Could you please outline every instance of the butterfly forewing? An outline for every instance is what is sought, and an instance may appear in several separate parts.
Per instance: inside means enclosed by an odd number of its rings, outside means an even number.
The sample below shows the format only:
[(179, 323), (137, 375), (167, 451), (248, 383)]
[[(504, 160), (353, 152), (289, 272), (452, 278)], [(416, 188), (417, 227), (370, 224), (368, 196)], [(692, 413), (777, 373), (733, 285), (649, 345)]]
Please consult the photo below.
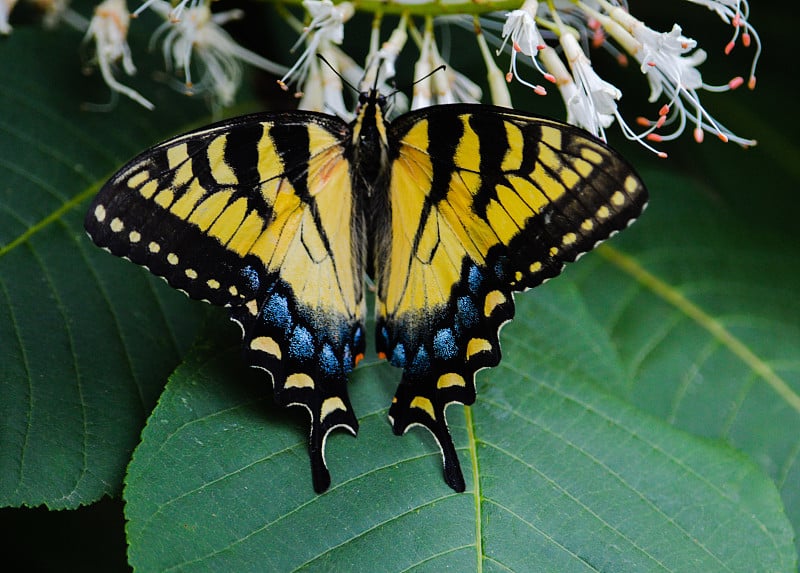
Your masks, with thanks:
[(630, 165), (599, 141), (574, 127), (505, 109), (478, 105), (437, 106), (405, 114), (391, 124), (384, 124), (378, 93), (365, 94), (356, 120), (350, 126), (332, 116), (303, 112), (252, 115), (224, 122), (169, 140), (132, 160), (103, 187), (88, 211), (85, 226), (96, 244), (144, 266), (190, 296), (224, 306), (242, 329), (247, 362), (270, 373), (277, 403), (304, 406), (312, 416), (309, 446), (315, 490), (324, 491), (331, 481), (323, 457), (328, 431), (341, 426), (355, 434), (358, 425), (346, 392), (347, 377), (365, 350), (363, 273), (373, 271), (377, 293), (377, 351), (404, 372), (388, 414), (398, 435), (417, 424), (430, 429), (442, 449), (446, 482), (460, 492), (466, 486), (444, 413), (450, 403), (472, 404), (475, 399), (474, 376), (478, 369), (499, 364), (498, 329), (514, 315), (513, 292), (532, 288), (561, 272), (562, 267), (633, 221), (645, 207), (646, 191)]
[(635, 220), (646, 204), (646, 190), (630, 165), (611, 149), (584, 132), (568, 125), (489, 106), (436, 106), (407, 114), (392, 124), (389, 134), (393, 162), (389, 186), (390, 217), (385, 220), (392, 236), (378, 251), (381, 259), (388, 262), (378, 269), (378, 350), (404, 373), (389, 413), (398, 435), (414, 425), (424, 425), (434, 434), (443, 452), (446, 481), (457, 490), (464, 490), (464, 481), (445, 420), (445, 407), (452, 402), (469, 404), (475, 401), (474, 375), (478, 369), (499, 363), (498, 328), (514, 316), (513, 292), (531, 288), (560, 273), (563, 266)]
[(102, 189), (88, 210), (85, 226), (95, 243), (148, 268), (191, 297), (228, 307), (232, 319), (241, 325), (248, 362), (271, 373), (277, 402), (305, 406), (313, 419), (309, 444), (315, 488), (323, 492), (330, 480), (324, 461), (324, 441), (330, 429), (343, 426), (354, 434), (358, 427), (346, 391), (347, 376), (364, 350), (363, 249), (363, 225), (350, 184), (350, 166), (343, 152), (351, 133), (342, 120), (321, 114), (295, 113), (249, 115), (175, 138), (143, 153), (118, 172)]

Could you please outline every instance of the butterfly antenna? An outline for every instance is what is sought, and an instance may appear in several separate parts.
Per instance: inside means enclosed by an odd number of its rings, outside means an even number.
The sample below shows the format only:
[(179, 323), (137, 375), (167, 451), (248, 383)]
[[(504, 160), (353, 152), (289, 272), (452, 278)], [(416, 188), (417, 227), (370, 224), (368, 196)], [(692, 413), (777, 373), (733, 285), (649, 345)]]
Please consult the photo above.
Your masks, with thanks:
[(412, 86), (423, 81), (432, 76), (436, 73), (442, 71), (446, 69), (446, 65), (442, 64), (430, 72), (422, 77), (416, 80), (412, 83)]
[[(411, 87), (425, 80), (430, 77), (434, 74), (438, 72), (442, 71), (446, 69), (446, 65), (442, 64), (427, 74), (420, 78), (412, 82)], [(386, 96), (387, 99), (393, 96), (402, 90), (396, 88), (396, 89)]]
[(318, 53), (317, 56), (322, 62), (330, 68), (333, 72), (343, 83), (349, 87), (356, 93), (360, 93), (358, 89), (345, 79), (323, 55)]
[(373, 87), (373, 93), (377, 93), (378, 85), (380, 76), (380, 72), (382, 64), (383, 64), (384, 60), (383, 58), (379, 58), (375, 75)]

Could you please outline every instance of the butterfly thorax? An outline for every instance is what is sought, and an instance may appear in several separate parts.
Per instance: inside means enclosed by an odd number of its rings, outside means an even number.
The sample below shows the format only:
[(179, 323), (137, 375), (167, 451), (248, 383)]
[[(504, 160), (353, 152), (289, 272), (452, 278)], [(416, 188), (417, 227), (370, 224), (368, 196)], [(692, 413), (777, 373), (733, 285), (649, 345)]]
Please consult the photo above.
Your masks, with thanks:
[(359, 98), (359, 106), (356, 118), (351, 125), (352, 135), (350, 151), (352, 155), (352, 163), (356, 181), (363, 186), (363, 192), (368, 196), (372, 196), (383, 187), (383, 183), (387, 175), (386, 170), (388, 163), (388, 142), (383, 112), (385, 104), (385, 98), (379, 94), (375, 88), (366, 93), (362, 93)]

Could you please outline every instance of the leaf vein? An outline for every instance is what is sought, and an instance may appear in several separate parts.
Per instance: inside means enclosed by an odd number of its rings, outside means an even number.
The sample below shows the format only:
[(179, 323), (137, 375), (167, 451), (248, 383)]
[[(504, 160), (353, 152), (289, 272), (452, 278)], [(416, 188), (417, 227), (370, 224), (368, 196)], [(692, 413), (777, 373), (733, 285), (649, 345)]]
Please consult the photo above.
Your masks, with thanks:
[(646, 270), (632, 257), (607, 245), (601, 245), (596, 251), (611, 263), (701, 326), (717, 339), (761, 378), (785, 401), (800, 414), (800, 396), (763, 360), (718, 320), (707, 313), (672, 286)]
[[(554, 537), (526, 519), (505, 505), (493, 499), (487, 499), (487, 502), (495, 506), (504, 511), (530, 528), (554, 544), (558, 548), (588, 567), (594, 571), (599, 571), (595, 568), (590, 566), (585, 560), (581, 559), (579, 555), (574, 552)], [(502, 566), (508, 570), (512, 570), (504, 565)]]

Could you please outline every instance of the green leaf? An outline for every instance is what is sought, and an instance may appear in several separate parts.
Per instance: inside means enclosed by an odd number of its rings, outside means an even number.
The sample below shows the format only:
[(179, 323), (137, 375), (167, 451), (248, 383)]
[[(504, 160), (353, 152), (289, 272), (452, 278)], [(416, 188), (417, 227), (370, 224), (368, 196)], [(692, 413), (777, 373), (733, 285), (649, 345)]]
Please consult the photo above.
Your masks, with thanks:
[(627, 367), (569, 279), (564, 278), (518, 299), (518, 319), (503, 332), (504, 360), (498, 368), (480, 375), (479, 399), (473, 408), (450, 407), (449, 419), (467, 476), (467, 493), (455, 494), (443, 483), (439, 451), (426, 431), (412, 431), (402, 438), (393, 436), (385, 415), (400, 372), (384, 364), (370, 363), (358, 368), (351, 384), (352, 401), (362, 423), (358, 439), (336, 433), (329, 439), (327, 456), (333, 477), (332, 489), (319, 497), (312, 492), (306, 448), (306, 413), (281, 410), (272, 405), (268, 376), (242, 366), (235, 328), (214, 328), (172, 377), (145, 429), (126, 478), (125, 500), (130, 563), (139, 570), (374, 570), (433, 570), (652, 571), (795, 571), (796, 565), (791, 529), (773, 484), (750, 460), (721, 444), (704, 441), (673, 429), (597, 388), (607, 378), (625, 380)]
[(647, 217), (647, 232), (633, 232), (627, 237), (630, 256), (611, 250), (601, 251), (612, 264), (603, 264), (598, 257), (577, 269), (576, 276), (580, 277), (580, 294), (605, 332), (611, 333), (613, 344), (626, 367), (626, 377), (601, 379), (602, 386), (640, 408), (694, 434), (721, 439), (748, 454), (777, 483), (795, 528), (800, 524), (800, 469), (797, 453), (800, 449), (800, 309), (796, 295), (800, 290), (800, 268), (796, 265), (800, 252), (796, 241), (788, 242), (782, 237), (783, 229), (758, 224), (771, 219), (748, 220), (714, 200), (705, 199), (698, 188), (685, 181), (652, 175), (650, 184), (668, 190), (669, 199), (655, 200)]
[(168, 375), (192, 341), (205, 311), (140, 270), (98, 250), (85, 235), (82, 223), (84, 207), (106, 177), (137, 152), (203, 115), (203, 104), (188, 105), (177, 97), (171, 105), (163, 87), (155, 94), (159, 111), (151, 113), (122, 98), (111, 114), (81, 111), (81, 102), (96, 102), (108, 98), (108, 89), (98, 78), (83, 78), (79, 53), (81, 34), (67, 29), (46, 33), (21, 26), (0, 42), (0, 134), (0, 387), (0, 506), (46, 505), (52, 508), (71, 508), (119, 492), (125, 467), (144, 423)]

